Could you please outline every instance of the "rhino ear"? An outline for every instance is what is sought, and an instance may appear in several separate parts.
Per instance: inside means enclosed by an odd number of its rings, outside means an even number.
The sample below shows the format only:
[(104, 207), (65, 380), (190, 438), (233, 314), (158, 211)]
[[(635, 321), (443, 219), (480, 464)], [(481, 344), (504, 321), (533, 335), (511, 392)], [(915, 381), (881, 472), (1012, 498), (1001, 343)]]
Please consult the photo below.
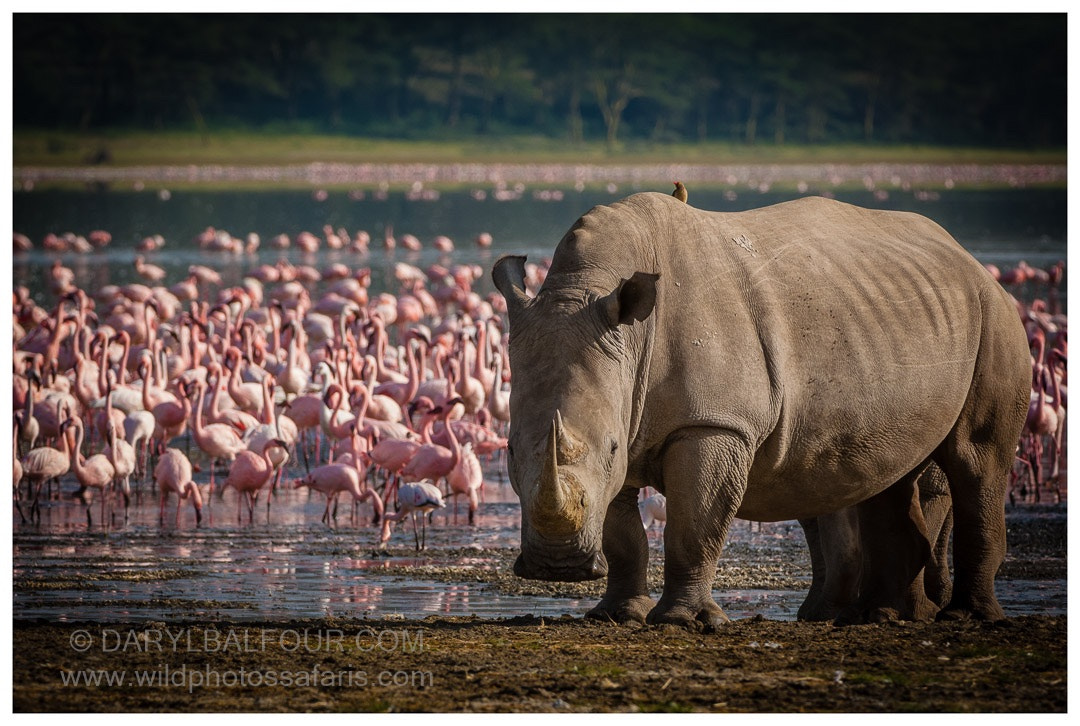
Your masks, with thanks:
[(516, 312), (522, 308), (528, 303), (529, 299), (525, 291), (526, 287), (524, 280), (526, 256), (516, 255), (507, 255), (498, 259), (492, 269), (492, 278), (496, 287), (506, 300), (508, 311)]
[(629, 325), (636, 321), (643, 321), (651, 314), (655, 306), (656, 296), (656, 284), (660, 275), (638, 271), (634, 273), (631, 278), (621, 281), (618, 287), (603, 300), (609, 323), (613, 327), (620, 324)]

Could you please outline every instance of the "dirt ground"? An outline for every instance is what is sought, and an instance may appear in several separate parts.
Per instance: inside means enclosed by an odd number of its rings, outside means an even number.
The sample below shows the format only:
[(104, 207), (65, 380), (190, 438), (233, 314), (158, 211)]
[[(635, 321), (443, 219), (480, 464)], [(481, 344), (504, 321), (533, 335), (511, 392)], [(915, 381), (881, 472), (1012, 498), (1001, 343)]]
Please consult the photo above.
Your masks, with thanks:
[[(875, 712), (888, 711), (1063, 712), (1067, 709), (1066, 617), (1021, 616), (996, 623), (901, 623), (836, 628), (830, 625), (745, 619), (705, 635), (667, 626), (619, 626), (566, 617), (553, 621), (529, 617), (499, 621), (432, 617), (421, 621), (308, 620), (286, 623), (206, 626), (15, 623), (13, 710), (27, 711), (552, 712), (666, 711), (761, 712)], [(125, 677), (123, 684), (73, 685), (72, 678), (102, 677)]]

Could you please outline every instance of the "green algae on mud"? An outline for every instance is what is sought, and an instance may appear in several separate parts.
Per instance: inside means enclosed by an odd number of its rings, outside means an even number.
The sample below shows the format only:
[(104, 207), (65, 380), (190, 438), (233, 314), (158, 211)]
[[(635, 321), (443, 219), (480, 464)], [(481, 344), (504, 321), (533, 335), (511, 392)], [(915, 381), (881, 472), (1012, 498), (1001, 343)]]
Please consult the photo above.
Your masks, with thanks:
[[(1024, 616), (998, 622), (895, 623), (837, 628), (827, 624), (780, 622), (756, 618), (735, 621), (713, 633), (692, 632), (670, 626), (622, 626), (564, 617), (549, 621), (529, 616), (498, 621), (432, 616), (423, 620), (312, 619), (249, 624), (64, 624), (17, 621), (14, 627), (13, 704), (15, 711), (65, 711), (570, 712), (806, 712), (862, 711), (1063, 712), (1066, 708), (1066, 616)], [(123, 684), (86, 686), (88, 672), (126, 678)]]

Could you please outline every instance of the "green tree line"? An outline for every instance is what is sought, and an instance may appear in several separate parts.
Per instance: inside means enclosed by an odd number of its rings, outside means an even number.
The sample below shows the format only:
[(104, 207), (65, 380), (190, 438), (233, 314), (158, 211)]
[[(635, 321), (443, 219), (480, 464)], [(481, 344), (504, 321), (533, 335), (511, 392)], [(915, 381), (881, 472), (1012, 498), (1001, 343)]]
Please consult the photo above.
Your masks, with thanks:
[(827, 144), (840, 142), (1043, 147), (1066, 144), (1066, 15), (1060, 14), (366, 14), (19, 14), (13, 16), (13, 118), (16, 129), (197, 129), (204, 132), (239, 129), (433, 139), (531, 134), (580, 142), (604, 139), (611, 147), (627, 141)]

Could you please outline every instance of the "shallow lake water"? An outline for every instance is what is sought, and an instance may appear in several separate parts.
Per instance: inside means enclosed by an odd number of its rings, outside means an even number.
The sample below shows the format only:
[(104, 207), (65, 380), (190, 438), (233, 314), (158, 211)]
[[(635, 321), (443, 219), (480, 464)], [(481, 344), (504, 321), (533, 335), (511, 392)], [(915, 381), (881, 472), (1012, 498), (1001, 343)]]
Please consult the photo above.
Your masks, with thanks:
[[(370, 509), (363, 504), (361, 521), (353, 522), (344, 503), (333, 527), (319, 521), (325, 504), (320, 495), (283, 486), (267, 508), (259, 502), (254, 524), (237, 524), (235, 492), (208, 501), (200, 528), (187, 502), (174, 525), (175, 500), (169, 501), (163, 526), (158, 523), (158, 499), (149, 482), (141, 483), (125, 523), (119, 506), (114, 524), (103, 527), (96, 502), (88, 526), (84, 506), (69, 497), (75, 483), (65, 478), (58, 498), (45, 502), (40, 526), (25, 525), (13, 511), (14, 611), (15, 619), (116, 620), (214, 619), (259, 620), (330, 616), (365, 617), (448, 615), (501, 616), (583, 614), (597, 598), (513, 593), (483, 574), (507, 566), (518, 543), (520, 507), (497, 462), (485, 468), (485, 497), (475, 526), (468, 525), (463, 502), (436, 513), (427, 527), (427, 550), (415, 552), (411, 523), (396, 527), (387, 555), (376, 552), (378, 528), (370, 525)], [(167, 268), (169, 284), (180, 279), (192, 263), (214, 266), (231, 285), (257, 264), (286, 259), (320, 268), (333, 261), (372, 269), (374, 293), (392, 287), (394, 264), (402, 260), (423, 268), (437, 261), (489, 265), (501, 252), (525, 252), (535, 260), (549, 255), (564, 231), (587, 209), (635, 190), (586, 191), (502, 201), (468, 191), (444, 192), (429, 201), (410, 201), (401, 193), (379, 197), (331, 191), (323, 201), (306, 192), (15, 192), (14, 227), (38, 243), (47, 232), (110, 230), (114, 239), (109, 248), (86, 255), (54, 255), (39, 249), (14, 257), (15, 284), (26, 284), (41, 304), (53, 305), (46, 283), (47, 268), (57, 258), (75, 270), (77, 284), (88, 289), (134, 281), (134, 247), (144, 235), (163, 234), (167, 246), (146, 259)], [(954, 191), (925, 196), (910, 192), (837, 194), (840, 199), (868, 206), (921, 212), (942, 224), (982, 262), (1010, 266), (1022, 259), (1042, 268), (1066, 257), (1065, 191)], [(714, 593), (730, 616), (793, 619), (809, 584), (809, 561), (799, 526), (792, 523), (734, 523), (726, 562), (775, 563), (788, 574), (781, 582)], [(256, 256), (211, 254), (198, 250), (191, 239), (209, 224), (240, 237), (255, 231), (265, 242), (277, 233), (320, 232), (324, 224), (372, 233), (370, 255), (324, 250), (312, 255), (262, 248)], [(1065, 579), (998, 581), (998, 595), (1008, 614), (1066, 613)], [(734, 211), (782, 201), (797, 194), (692, 190), (694, 204), (707, 209)], [(427, 244), (436, 233), (453, 237), (459, 250), (448, 258), (427, 247), (420, 253), (386, 252), (378, 245), (388, 225), (397, 234), (412, 233)], [(492, 250), (477, 250), (471, 239), (484, 230), (496, 239)], [(649, 534), (653, 550), (663, 549), (661, 529)], [(482, 293), (493, 289), (486, 276), (478, 284)], [(302, 473), (302, 466), (292, 465), (287, 479)]]
[[(597, 598), (507, 592), (490, 577), (496, 568), (507, 568), (518, 540), (520, 507), (512, 490), (490, 466), (485, 481), (485, 496), (474, 526), (468, 525), (465, 502), (435, 512), (426, 527), (426, 549), (417, 553), (409, 520), (396, 525), (386, 552), (377, 550), (379, 527), (370, 525), (371, 507), (361, 504), (355, 521), (348, 505), (343, 503), (332, 526), (320, 522), (326, 500), (319, 495), (282, 486), (268, 507), (258, 502), (253, 523), (237, 522), (236, 494), (230, 489), (207, 498), (200, 527), (188, 502), (175, 523), (175, 497), (167, 502), (164, 524), (159, 524), (158, 498), (149, 481), (140, 485), (124, 523), (122, 504), (115, 502), (110, 526), (102, 526), (98, 502), (91, 504), (92, 525), (87, 524), (84, 505), (66, 496), (45, 503), (41, 526), (21, 523), (14, 515), (14, 616), (18, 619), (118, 621), (203, 620), (256, 621), (314, 617), (422, 618), (429, 615), (499, 617), (529, 614), (548, 617), (585, 614)], [(718, 590), (713, 593), (730, 616), (793, 620), (809, 585), (809, 563), (801, 530), (795, 522), (755, 523), (735, 521), (721, 565), (775, 568), (792, 574), (778, 584), (765, 578), (759, 586)], [(1007, 580), (998, 581), (998, 596), (1009, 615), (1066, 613), (1065, 580)], [(662, 527), (649, 529), (650, 548), (662, 552)], [(208, 473), (195, 477), (200, 484), (208, 485)], [(69, 494), (74, 485), (64, 482), (61, 491)]]

